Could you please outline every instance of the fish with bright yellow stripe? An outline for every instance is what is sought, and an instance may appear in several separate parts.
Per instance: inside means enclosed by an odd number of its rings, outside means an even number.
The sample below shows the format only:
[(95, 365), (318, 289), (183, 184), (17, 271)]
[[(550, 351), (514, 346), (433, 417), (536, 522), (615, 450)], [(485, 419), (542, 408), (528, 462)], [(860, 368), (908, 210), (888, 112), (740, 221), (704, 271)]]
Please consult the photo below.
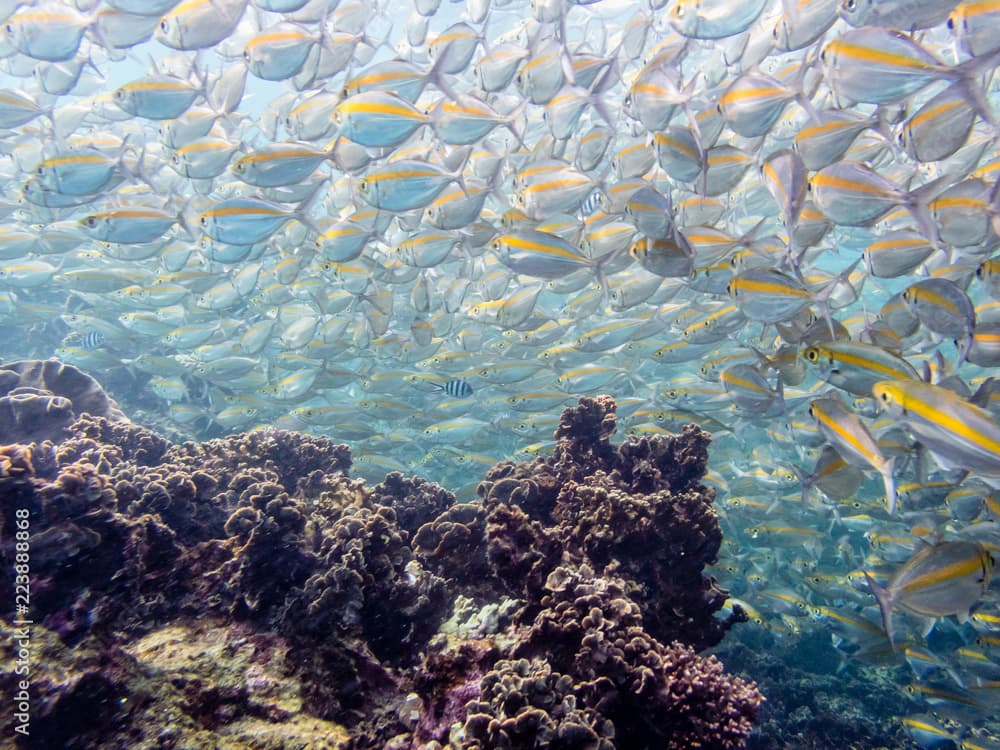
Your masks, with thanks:
[(392, 147), (402, 143), (421, 127), (430, 124), (430, 118), (407, 100), (393, 93), (375, 90), (357, 94), (343, 100), (335, 109), (332, 116), (339, 129), (339, 134), (357, 143), (371, 147)]
[(906, 360), (876, 345), (851, 341), (825, 341), (808, 346), (802, 353), (802, 358), (817, 369), (819, 376), (836, 387), (858, 396), (869, 396), (874, 384), (888, 378), (903, 380), (919, 378), (918, 373)]
[(593, 264), (574, 246), (555, 235), (531, 229), (525, 229), (500, 235), (492, 242), (492, 248), (498, 255), (502, 263), (516, 273), (539, 278), (557, 278)]
[(817, 423), (820, 432), (845, 460), (848, 464), (862, 468), (869, 467), (875, 469), (882, 476), (889, 513), (893, 514), (897, 501), (897, 492), (893, 473), (895, 461), (894, 457), (886, 458), (877, 443), (861, 420), (836, 392), (810, 402), (809, 414)]
[(979, 542), (953, 541), (924, 546), (911, 557), (892, 576), (884, 589), (866, 572), (868, 583), (880, 607), (884, 628), (890, 643), (894, 647), (892, 611), (898, 606), (927, 617), (957, 615), (964, 620), (988, 589), (995, 560)]
[(927, 448), (944, 468), (971, 471), (982, 476), (1000, 478), (1000, 425), (989, 412), (969, 402), (946, 388), (917, 381), (893, 380), (877, 382), (872, 388), (873, 395), (882, 409), (902, 422), (919, 442)]

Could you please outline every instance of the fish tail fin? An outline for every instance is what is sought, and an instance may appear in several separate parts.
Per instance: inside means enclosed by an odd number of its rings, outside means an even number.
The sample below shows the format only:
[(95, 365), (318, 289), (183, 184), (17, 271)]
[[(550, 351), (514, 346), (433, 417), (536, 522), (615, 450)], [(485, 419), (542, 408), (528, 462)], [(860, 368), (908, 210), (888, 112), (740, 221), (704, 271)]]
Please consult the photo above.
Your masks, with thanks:
[(997, 123), (993, 115), (986, 92), (979, 80), (986, 73), (995, 68), (1000, 57), (1000, 50), (996, 50), (987, 54), (973, 58), (961, 63), (954, 69), (964, 98), (970, 105), (989, 125), (996, 127)]
[(221, 118), (234, 112), (242, 100), (245, 93), (249, 69), (247, 64), (231, 65), (217, 76), (209, 79), (207, 72), (203, 85), (203, 93), (207, 104)]
[(507, 115), (503, 124), (506, 129), (510, 132), (515, 139), (518, 145), (523, 149), (528, 150), (523, 138), (528, 126), (528, 122), (526, 118), (522, 119), (524, 113), (528, 103), (525, 99)]
[(881, 472), (884, 484), (889, 515), (893, 515), (898, 501), (898, 495), (894, 475), (895, 461), (896, 457), (892, 456), (886, 462)]
[(960, 366), (966, 362), (974, 341), (972, 334), (970, 333), (955, 341), (958, 346), (956, 365), (956, 367)]
[(910, 191), (906, 196), (905, 205), (914, 219), (920, 232), (930, 243), (935, 250), (947, 251), (941, 245), (938, 231), (929, 207), (932, 200), (949, 185), (956, 181), (952, 175), (944, 174)]
[(297, 206), (294, 213), (295, 218), (306, 227), (317, 235), (323, 235), (323, 230), (315, 222), (310, 215), (312, 209), (320, 203), (326, 195), (327, 180), (323, 180), (316, 185)]
[(458, 101), (460, 97), (445, 78), (445, 74), (441, 69), (446, 56), (441, 56), (435, 60), (427, 74), (427, 80), (453, 101)]
[(800, 502), (803, 510), (807, 509), (809, 504), (809, 498), (813, 485), (813, 476), (805, 473), (798, 467), (793, 464), (791, 467), (792, 471), (795, 473), (801, 484)]
[(871, 576), (867, 571), (863, 571), (872, 593), (875, 597), (880, 609), (884, 629), (891, 648), (894, 653), (896, 649), (893, 634), (892, 611), (893, 602), (891, 596), (888, 591), (880, 586)]
[[(828, 329), (832, 338), (836, 338), (831, 306), (829, 300), (840, 284), (850, 284), (850, 277), (854, 270), (864, 259), (863, 255), (856, 259), (835, 278), (829, 282), (815, 297), (814, 301), (819, 309), (821, 316), (827, 324)], [(801, 271), (796, 268), (796, 275), (799, 280), (804, 283)]]

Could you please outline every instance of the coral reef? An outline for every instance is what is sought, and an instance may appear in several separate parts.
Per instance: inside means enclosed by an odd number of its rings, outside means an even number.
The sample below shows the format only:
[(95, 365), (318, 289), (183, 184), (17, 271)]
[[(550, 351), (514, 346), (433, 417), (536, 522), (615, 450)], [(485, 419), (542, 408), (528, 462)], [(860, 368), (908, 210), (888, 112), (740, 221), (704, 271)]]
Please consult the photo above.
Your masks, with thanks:
[(651, 637), (643, 625), (642, 609), (629, 597), (624, 580), (597, 576), (587, 565), (577, 568), (559, 567), (547, 578), (541, 610), (527, 634), (513, 651), (519, 658), (544, 659), (557, 672), (572, 676), (574, 703), (595, 710), (613, 724), (615, 741), (618, 747), (713, 748), (734, 748), (742, 746), (754, 720), (761, 697), (754, 687), (724, 674), (718, 660), (699, 657), (690, 647), (677, 643), (667, 647)]
[(481, 698), (468, 703), (464, 732), (467, 747), (526, 747), (591, 748), (595, 750), (614, 750), (615, 726), (592, 708), (578, 708), (573, 677), (553, 671), (548, 662), (538, 659), (532, 660), (520, 659), (513, 661), (501, 659), (480, 683)]
[(385, 479), (373, 488), (374, 500), (377, 504), (392, 507), (395, 511), (399, 527), (411, 536), (422, 526), (432, 521), (455, 502), (455, 496), (443, 488), (420, 477), (405, 477), (396, 471), (386, 475)]
[(496, 582), (491, 576), (486, 554), (486, 512), (480, 504), (467, 503), (454, 505), (444, 510), (433, 520), (422, 525), (413, 538), (413, 549), (418, 558), (436, 574), (450, 579), (453, 585), (466, 588), (471, 592), (479, 591), (483, 599), (492, 596)]
[(677, 436), (633, 439), (614, 447), (609, 441), (615, 427), (615, 405), (610, 397), (582, 398), (579, 407), (567, 409), (555, 434), (558, 440), (554, 455), (522, 464), (502, 463), (492, 469), (478, 489), (488, 514), (488, 556), (498, 576), (510, 590), (532, 602), (541, 598), (546, 578), (559, 563), (587, 563), (603, 574), (625, 578), (631, 595), (642, 608), (644, 624), (652, 635), (664, 642), (679, 640), (700, 649), (718, 642), (732, 622), (715, 618), (727, 595), (702, 573), (704, 566), (715, 562), (722, 536), (712, 505), (714, 492), (698, 483), (706, 468), (709, 434), (690, 424)]
[[(693, 428), (674, 438), (611, 445), (615, 402), (602, 396), (565, 411), (554, 455), (525, 464), (502, 464), (492, 468), (476, 502), (457, 505), (451, 492), (423, 479), (392, 474), (374, 488), (350, 476), (350, 450), (323, 438), (271, 429), (178, 446), (112, 413), (84, 415), (41, 438), (0, 445), (1, 557), (11, 561), (15, 511), (30, 518), (32, 610), (50, 667), (33, 675), (32, 690), (54, 722), (50, 747), (238, 746), (249, 732), (260, 732), (259, 747), (534, 747), (538, 743), (563, 748), (739, 747), (748, 734), (761, 695), (691, 649), (717, 641), (728, 625), (711, 617), (725, 595), (700, 573), (718, 549), (720, 537), (708, 491), (699, 484), (709, 436)], [(9, 579), (3, 579), (0, 595), (12, 596)]]
[[(154, 630), (118, 648), (108, 649), (95, 642), (67, 650), (53, 633), (35, 628), (33, 642), (36, 655), (32, 689), (35, 707), (29, 747), (71, 750), (107, 747), (155, 750), (167, 747), (182, 747), (188, 750), (242, 750), (250, 746), (261, 750), (332, 749), (348, 746), (350, 739), (345, 727), (303, 712), (302, 685), (290, 658), (288, 642), (279, 636), (255, 632), (244, 626), (203, 617), (197, 621), (178, 621)], [(0, 652), (7, 661), (6, 646), (14, 632), (0, 623)], [(0, 674), (0, 689), (13, 695), (9, 675)]]

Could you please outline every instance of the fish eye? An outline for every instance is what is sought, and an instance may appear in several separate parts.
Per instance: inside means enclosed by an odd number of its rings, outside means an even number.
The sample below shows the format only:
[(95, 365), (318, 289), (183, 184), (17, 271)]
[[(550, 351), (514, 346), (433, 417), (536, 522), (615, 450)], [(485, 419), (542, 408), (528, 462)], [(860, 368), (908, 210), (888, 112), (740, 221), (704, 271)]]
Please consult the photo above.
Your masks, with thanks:
[(679, 18), (683, 18), (685, 10), (683, 3), (679, 3), (675, 9), (675, 15)]
[(844, 0), (842, 6), (844, 10), (848, 12), (852, 12), (856, 9), (857, 5), (856, 0)]
[(248, 62), (252, 61), (251, 60), (250, 50), (244, 50), (243, 54), (243, 58)]
[(368, 192), (369, 187), (368, 185), (368, 181), (366, 180), (362, 180), (359, 186), (359, 189), (363, 192)]
[(97, 224), (97, 218), (94, 216), (87, 216), (84, 221), (88, 227), (95, 227)]
[(14, 28), (13, 24), (6, 24), (4, 28), (5, 28), (5, 32), (8, 34), (13, 34), (14, 32)]
[(950, 31), (954, 31), (954, 21), (953, 17), (949, 16), (946, 23), (947, 27)]
[(199, 222), (200, 220), (200, 225), (204, 227), (208, 225), (208, 218), (205, 216), (201, 216)]
[(167, 32), (169, 29), (169, 21), (166, 19), (162, 19), (160, 22), (159, 27), (162, 32)]

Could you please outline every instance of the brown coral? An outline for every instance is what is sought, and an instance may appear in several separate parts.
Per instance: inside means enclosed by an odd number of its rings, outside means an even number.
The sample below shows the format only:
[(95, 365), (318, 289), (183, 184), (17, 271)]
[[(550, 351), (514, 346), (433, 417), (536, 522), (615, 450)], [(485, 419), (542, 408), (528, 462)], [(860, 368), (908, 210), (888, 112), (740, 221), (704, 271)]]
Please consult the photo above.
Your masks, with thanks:
[[(545, 746), (604, 750), (661, 746), (733, 749), (745, 738), (760, 695), (687, 647), (662, 645), (664, 634), (700, 646), (720, 638), (724, 627), (711, 617), (724, 597), (701, 573), (720, 543), (709, 491), (700, 485), (709, 437), (694, 427), (673, 438), (610, 444), (615, 424), (613, 400), (587, 399), (565, 413), (555, 454), (525, 464), (499, 463), (478, 490), (483, 502), (456, 505), (450, 492), (419, 478), (391, 474), (373, 490), (349, 476), (350, 451), (325, 439), (278, 430), (258, 431), (197, 444), (174, 445), (144, 428), (104, 416), (81, 416), (58, 441), (0, 447), (0, 493), (4, 494), (3, 539), (12, 539), (14, 509), (28, 509), (33, 529), (32, 586), (39, 620), (67, 643), (118, 643), (182, 615), (236, 619), (255, 642), (283, 638), (296, 671), (303, 712), (346, 725), (356, 746), (405, 747), (434, 742), (470, 747)], [(251, 706), (241, 688), (192, 687), (187, 707), (197, 721), (216, 723)], [(455, 600), (455, 629), (434, 635)], [(95, 689), (118, 683), (97, 667)], [(70, 690), (63, 706), (86, 705)], [(9, 541), (0, 550), (9, 560)]]
[(536, 617), (529, 633), (515, 649), (514, 656), (531, 659), (545, 658), (553, 670), (573, 677), (573, 691), (582, 707), (594, 709), (612, 721), (617, 748), (665, 747), (678, 750), (694, 747), (723, 750), (741, 747), (751, 730), (762, 697), (753, 685), (726, 675), (717, 659), (699, 657), (691, 648), (678, 643), (666, 647), (643, 628), (641, 610), (629, 597), (627, 582), (613, 577), (597, 577), (589, 567), (558, 567), (548, 578), (542, 611)]
[(375, 503), (393, 508), (396, 514), (399, 527), (412, 536), (420, 527), (432, 521), (456, 501), (453, 494), (436, 484), (419, 477), (406, 477), (398, 472), (388, 473), (384, 480), (373, 488), (373, 498)]
[(581, 398), (579, 407), (566, 409), (556, 435), (558, 442), (553, 455), (522, 464), (503, 463), (493, 467), (478, 490), (487, 511), (488, 558), (497, 576), (511, 590), (533, 601), (541, 596), (546, 577), (562, 562), (591, 565), (599, 571), (624, 578), (643, 612), (646, 629), (663, 641), (679, 640), (699, 648), (717, 644), (733, 621), (714, 618), (727, 595), (703, 574), (704, 567), (715, 562), (722, 536), (712, 505), (714, 494), (698, 482), (705, 472), (709, 434), (691, 424), (680, 435), (629, 440), (616, 447), (609, 442), (615, 426), (615, 405), (609, 397)]
[(490, 572), (486, 556), (486, 513), (480, 504), (466, 503), (451, 506), (431, 521), (422, 525), (413, 538), (412, 545), (416, 556), (437, 575), (451, 579), (453, 585), (475, 589), (484, 583)]
[(481, 698), (468, 702), (462, 747), (467, 748), (525, 748), (544, 747), (563, 750), (615, 750), (614, 725), (593, 709), (579, 706), (573, 677), (553, 671), (550, 665), (543, 659), (500, 660), (481, 681)]
[(725, 624), (713, 616), (725, 601), (726, 593), (702, 575), (704, 565), (715, 561), (722, 538), (715, 514), (697, 489), (689, 489), (683, 492), (658, 491), (647, 494), (626, 491), (608, 475), (598, 471), (583, 484), (568, 482), (560, 493), (554, 515), (559, 522), (566, 549), (572, 551), (574, 558), (588, 561), (600, 570), (635, 582), (633, 596), (642, 608), (645, 627), (663, 641), (681, 639), (699, 648), (717, 643), (724, 633)]
[(390, 663), (409, 663), (417, 657), (444, 618), (445, 596), (443, 581), (419, 566), (397, 525), (394, 510), (386, 507), (349, 507), (323, 535), (316, 572), (304, 584), (301, 595), (290, 601), (285, 617), (289, 627), (315, 634), (334, 632), (363, 641), (377, 657)]

